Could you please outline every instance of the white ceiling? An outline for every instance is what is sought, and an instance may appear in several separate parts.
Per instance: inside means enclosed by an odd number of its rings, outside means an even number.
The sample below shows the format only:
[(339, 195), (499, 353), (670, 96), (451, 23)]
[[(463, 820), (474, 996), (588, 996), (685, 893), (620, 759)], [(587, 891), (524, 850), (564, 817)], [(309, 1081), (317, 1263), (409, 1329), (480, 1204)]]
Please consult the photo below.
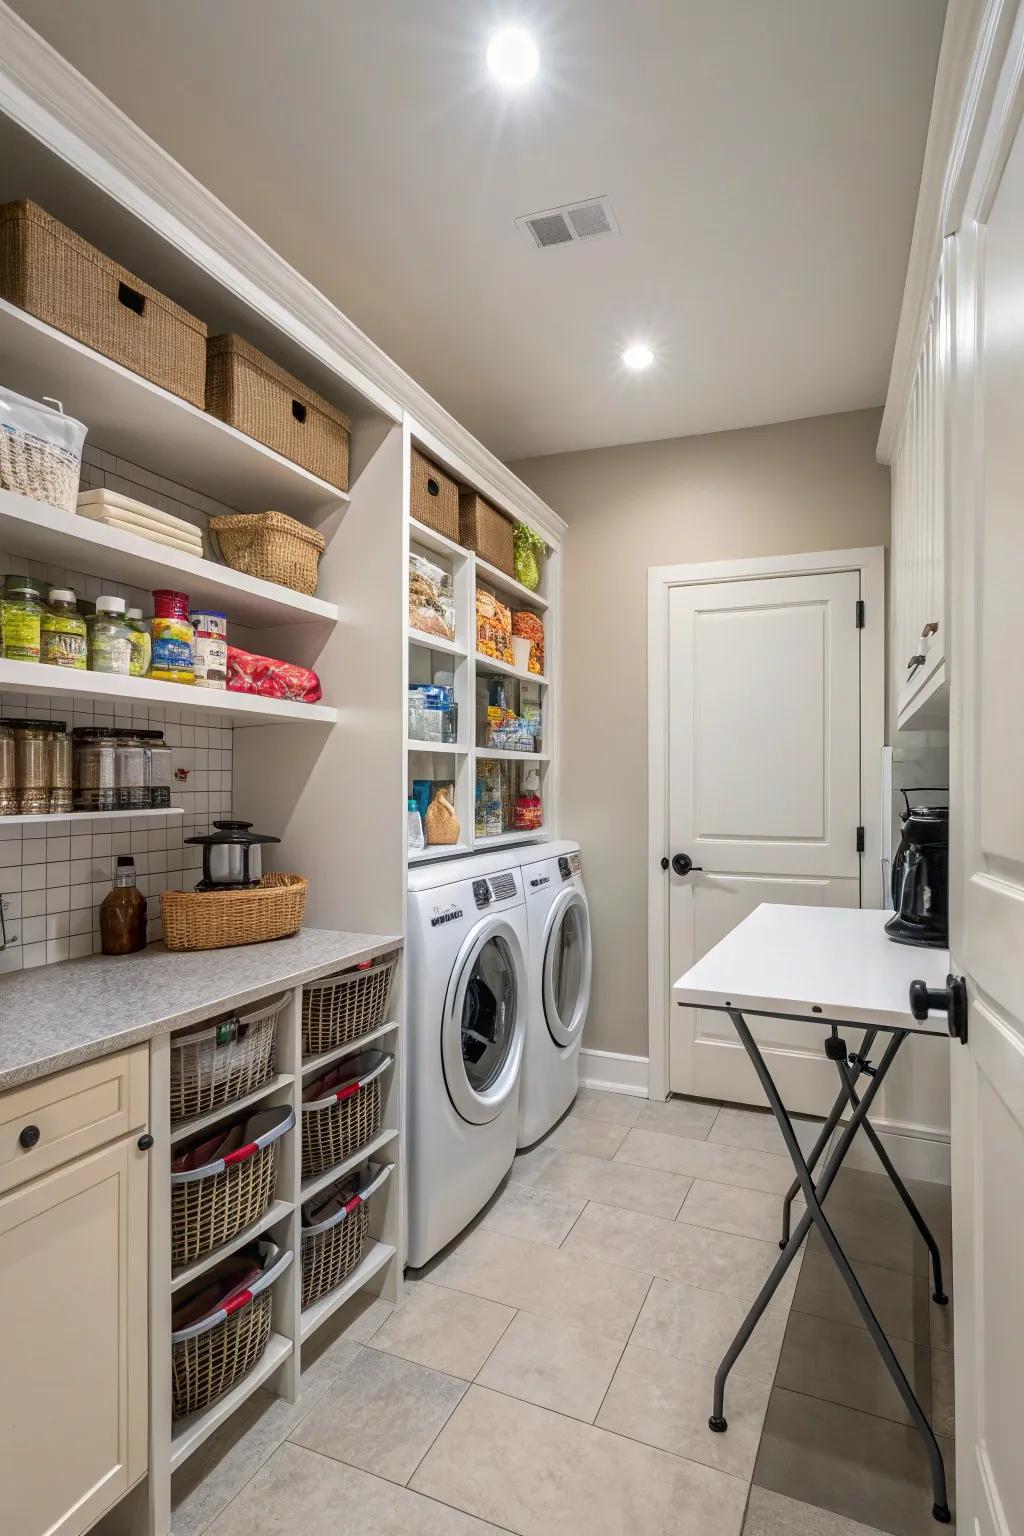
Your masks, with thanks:
[[(884, 397), (908, 250), (944, 11), (940, 0), (484, 0), (215, 0), (13, 0), (14, 9), (334, 301), (502, 458), (690, 434), (878, 405)], [(607, 193), (623, 235), (538, 253), (512, 223), (518, 215)], [(484, 50), (495, 25), (512, 19), (528, 23), (541, 46), (541, 76), (522, 94), (505, 95), (485, 72)], [(618, 360), (624, 344), (647, 338), (658, 358), (646, 375), (628, 375)]]

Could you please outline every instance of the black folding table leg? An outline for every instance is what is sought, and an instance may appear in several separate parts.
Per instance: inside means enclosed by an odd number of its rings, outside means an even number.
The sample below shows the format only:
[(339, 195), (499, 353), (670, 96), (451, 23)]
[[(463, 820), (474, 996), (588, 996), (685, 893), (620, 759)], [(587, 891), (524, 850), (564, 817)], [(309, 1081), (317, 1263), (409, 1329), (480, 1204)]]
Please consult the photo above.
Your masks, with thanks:
[[(907, 1409), (924, 1442), (930, 1460), (933, 1490), (933, 1517), (942, 1524), (950, 1522), (943, 1458), (933, 1431), (823, 1211), (788, 1114), (761, 1053), (741, 1013), (735, 1010), (728, 1011), (777, 1119), (804, 1193), (808, 1211), (852, 1296), (860, 1314)], [(841, 1144), (844, 1157), (856, 1131), (864, 1121), (873, 1097), (907, 1032), (895, 1031), (875, 1077), (852, 1114)]]

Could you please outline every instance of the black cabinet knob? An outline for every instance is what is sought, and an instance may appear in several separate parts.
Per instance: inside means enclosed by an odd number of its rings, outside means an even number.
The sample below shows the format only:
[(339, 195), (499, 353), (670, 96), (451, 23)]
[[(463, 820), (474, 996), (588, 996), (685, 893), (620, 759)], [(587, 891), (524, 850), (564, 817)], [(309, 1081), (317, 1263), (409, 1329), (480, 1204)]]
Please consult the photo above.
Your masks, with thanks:
[(690, 856), (685, 853), (678, 853), (672, 857), (671, 864), (673, 871), (680, 876), (686, 876), (692, 872), (701, 872), (703, 867), (694, 865)]
[(41, 1133), (40, 1129), (37, 1125), (31, 1124), (24, 1127), (20, 1133), (19, 1138), (19, 1144), (25, 1150), (29, 1150), (37, 1145), (41, 1137)]
[(946, 1012), (949, 1035), (965, 1044), (968, 1036), (968, 1000), (965, 980), (948, 974), (945, 988), (929, 988), (923, 980), (913, 980), (909, 987), (909, 1004), (912, 1017), (919, 1022), (924, 1022), (928, 1019), (930, 1011)]
[(147, 1151), (153, 1147), (154, 1143), (154, 1137), (148, 1133), (144, 1133), (138, 1140), (137, 1145), (140, 1150)]

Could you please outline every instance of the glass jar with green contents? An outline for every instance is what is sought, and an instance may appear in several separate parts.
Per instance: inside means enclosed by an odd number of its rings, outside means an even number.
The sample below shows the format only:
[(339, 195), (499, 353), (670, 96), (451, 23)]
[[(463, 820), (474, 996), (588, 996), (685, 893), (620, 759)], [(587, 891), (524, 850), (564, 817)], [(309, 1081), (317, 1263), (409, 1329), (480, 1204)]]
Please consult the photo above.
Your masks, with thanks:
[(149, 675), (151, 660), (151, 637), (142, 615), (142, 610), (136, 607), (127, 609), (125, 619), (128, 628), (131, 648), (130, 675), (137, 677), (145, 677)]
[(89, 627), (89, 668), (96, 672), (126, 676), (130, 675), (131, 652), (130, 633), (125, 621), (125, 600), (114, 596), (99, 596), (96, 605), (96, 616)]
[(75, 593), (69, 589), (51, 588), (46, 610), (42, 614), (41, 627), (40, 659), (45, 664), (59, 666), (86, 671), (88, 659), (87, 630), (85, 619), (78, 612)]
[(2, 610), (3, 657), (37, 663), (40, 661), (41, 625), (43, 609), (39, 587), (27, 576), (8, 575), (5, 582)]

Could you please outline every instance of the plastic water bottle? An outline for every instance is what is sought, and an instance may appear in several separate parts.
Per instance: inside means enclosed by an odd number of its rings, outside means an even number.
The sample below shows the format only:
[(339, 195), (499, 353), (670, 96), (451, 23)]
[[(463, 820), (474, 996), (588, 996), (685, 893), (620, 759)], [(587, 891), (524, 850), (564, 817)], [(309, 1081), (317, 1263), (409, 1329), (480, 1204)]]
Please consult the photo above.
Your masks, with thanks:
[(424, 849), (425, 843), (422, 819), (415, 800), (411, 798), (408, 801), (408, 848), (410, 852)]

